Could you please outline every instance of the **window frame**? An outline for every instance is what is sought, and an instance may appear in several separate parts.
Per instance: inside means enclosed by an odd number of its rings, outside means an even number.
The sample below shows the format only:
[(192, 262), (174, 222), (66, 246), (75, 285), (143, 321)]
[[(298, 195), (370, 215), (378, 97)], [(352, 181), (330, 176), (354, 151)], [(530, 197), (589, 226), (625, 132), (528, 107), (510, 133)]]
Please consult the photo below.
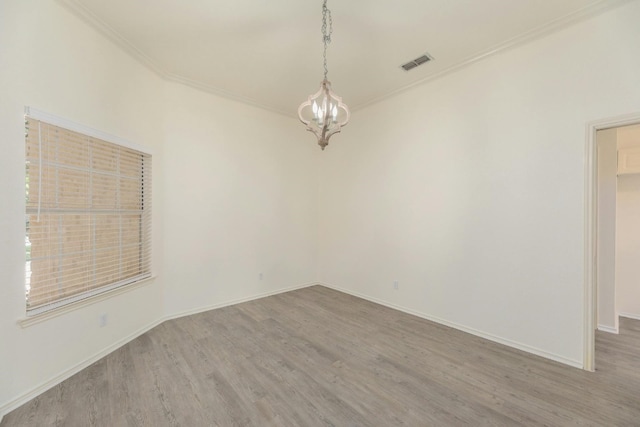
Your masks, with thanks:
[[(136, 288), (140, 285), (148, 282), (154, 277), (153, 270), (153, 241), (152, 220), (153, 169), (149, 167), (150, 171), (148, 177), (142, 168), (141, 173), (141, 182), (149, 186), (150, 194), (147, 200), (148, 204), (144, 207), (141, 216), (141, 221), (145, 221), (148, 228), (148, 237), (142, 242), (149, 254), (148, 269), (140, 274), (129, 279), (114, 281), (96, 288), (87, 290), (71, 296), (65, 296), (30, 310), (25, 299), (25, 312), (26, 318), (23, 325), (34, 323), (34, 319), (42, 317), (50, 317), (58, 312), (67, 312), (70, 308), (98, 301), (115, 294)], [(46, 112), (27, 106), (24, 111), (25, 120), (28, 118), (68, 130), (75, 133), (139, 152), (145, 156), (143, 161), (153, 162), (153, 150), (141, 145), (132, 143), (127, 140)], [(22, 285), (26, 293), (27, 279), (26, 274), (28, 258), (25, 258), (25, 276)], [(146, 191), (146, 187), (141, 187), (142, 195)], [(26, 200), (23, 212), (27, 213)], [(144, 209), (150, 209), (147, 214)], [(25, 165), (27, 160), (25, 151)], [(25, 147), (27, 143), (25, 134)]]

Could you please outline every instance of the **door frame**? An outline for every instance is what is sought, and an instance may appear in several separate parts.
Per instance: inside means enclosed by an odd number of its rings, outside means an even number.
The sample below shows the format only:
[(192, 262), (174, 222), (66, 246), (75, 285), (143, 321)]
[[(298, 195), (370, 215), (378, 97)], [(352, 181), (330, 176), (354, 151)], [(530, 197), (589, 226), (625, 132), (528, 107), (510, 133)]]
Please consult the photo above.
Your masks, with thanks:
[(586, 126), (585, 165), (585, 192), (584, 196), (585, 204), (585, 234), (584, 263), (585, 267), (584, 276), (584, 313), (583, 334), (584, 352), (583, 369), (589, 371), (595, 371), (595, 331), (597, 327), (597, 261), (596, 257), (597, 233), (597, 203), (598, 199), (597, 186), (597, 131), (629, 125), (640, 124), (640, 112), (590, 121)]

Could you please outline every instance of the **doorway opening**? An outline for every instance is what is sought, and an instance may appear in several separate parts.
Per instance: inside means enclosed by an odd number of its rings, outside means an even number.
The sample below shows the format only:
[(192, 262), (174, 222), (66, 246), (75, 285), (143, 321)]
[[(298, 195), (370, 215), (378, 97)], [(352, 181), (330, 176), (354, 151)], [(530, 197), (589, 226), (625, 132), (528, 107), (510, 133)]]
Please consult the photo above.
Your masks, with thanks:
[[(615, 286), (615, 233), (615, 208), (610, 205), (612, 196), (615, 205), (616, 191), (616, 182), (618, 171), (618, 145), (615, 137), (611, 142), (612, 129), (622, 128), (640, 124), (640, 112), (629, 115), (604, 119), (588, 123), (585, 162), (585, 248), (584, 337), (584, 370), (595, 371), (595, 331), (599, 328), (608, 332), (617, 332), (619, 312), (616, 308), (615, 289), (600, 289), (600, 285)], [(599, 182), (599, 172), (613, 178), (613, 190), (610, 182)], [(609, 264), (601, 264), (599, 257), (609, 259)], [(604, 224), (600, 219), (605, 220), (609, 223), (608, 227), (598, 227)], [(599, 132), (601, 137), (600, 145), (598, 139)], [(610, 223), (613, 219), (613, 230)], [(599, 206), (599, 200), (604, 202)]]

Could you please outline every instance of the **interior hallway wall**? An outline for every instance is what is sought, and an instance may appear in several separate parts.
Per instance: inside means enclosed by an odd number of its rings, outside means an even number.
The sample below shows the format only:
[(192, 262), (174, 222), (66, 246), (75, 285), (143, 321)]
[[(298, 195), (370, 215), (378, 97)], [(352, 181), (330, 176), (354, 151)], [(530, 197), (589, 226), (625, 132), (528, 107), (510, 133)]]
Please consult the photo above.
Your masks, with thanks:
[(608, 332), (618, 333), (618, 314), (616, 308), (616, 218), (617, 178), (617, 138), (618, 132), (617, 128), (597, 131), (597, 161), (598, 167), (597, 176), (598, 188), (597, 205), (597, 268), (597, 329)]
[[(616, 218), (617, 225), (616, 230), (616, 303), (619, 315), (640, 319), (640, 174), (618, 175)], [(618, 149), (631, 148), (640, 148), (640, 125), (618, 129)]]

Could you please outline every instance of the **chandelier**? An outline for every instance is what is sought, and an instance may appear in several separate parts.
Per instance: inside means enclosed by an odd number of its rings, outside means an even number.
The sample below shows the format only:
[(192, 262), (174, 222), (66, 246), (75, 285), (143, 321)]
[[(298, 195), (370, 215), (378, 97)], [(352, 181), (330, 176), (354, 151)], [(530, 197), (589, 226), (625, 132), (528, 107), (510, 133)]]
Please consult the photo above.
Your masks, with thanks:
[(315, 134), (322, 151), (328, 145), (329, 139), (333, 134), (340, 132), (341, 128), (347, 124), (349, 120), (350, 114), (348, 107), (342, 102), (342, 98), (334, 93), (331, 89), (331, 84), (327, 78), (328, 73), (327, 58), (327, 47), (331, 41), (332, 27), (331, 11), (326, 6), (328, 0), (324, 0), (322, 8), (322, 30), (323, 42), (324, 78), (320, 85), (320, 89), (314, 94), (309, 96), (307, 101), (303, 102), (298, 109), (298, 116), (301, 122), (306, 125), (307, 130)]

